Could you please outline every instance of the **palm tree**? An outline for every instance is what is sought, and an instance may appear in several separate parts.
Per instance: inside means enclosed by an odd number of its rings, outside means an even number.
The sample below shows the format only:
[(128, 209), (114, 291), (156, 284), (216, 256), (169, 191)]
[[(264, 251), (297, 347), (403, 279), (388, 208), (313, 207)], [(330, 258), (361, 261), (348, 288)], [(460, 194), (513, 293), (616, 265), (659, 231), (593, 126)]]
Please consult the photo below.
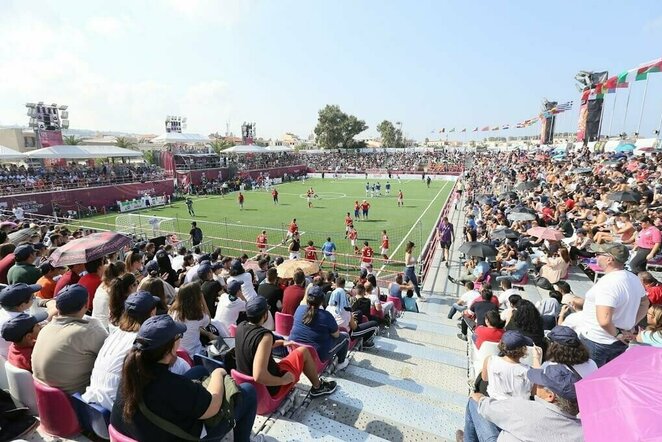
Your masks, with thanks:
[(121, 137), (116, 137), (115, 145), (118, 147), (128, 149), (135, 149), (136, 147), (136, 143), (132, 141), (127, 137), (119, 136)]
[(63, 139), (65, 145), (79, 145), (83, 142), (82, 138), (77, 137), (74, 135), (70, 135), (72, 136), (64, 136)]
[(212, 148), (217, 154), (226, 149), (233, 146), (235, 144), (227, 140), (220, 139), (216, 139), (214, 140), (209, 142), (209, 144)]

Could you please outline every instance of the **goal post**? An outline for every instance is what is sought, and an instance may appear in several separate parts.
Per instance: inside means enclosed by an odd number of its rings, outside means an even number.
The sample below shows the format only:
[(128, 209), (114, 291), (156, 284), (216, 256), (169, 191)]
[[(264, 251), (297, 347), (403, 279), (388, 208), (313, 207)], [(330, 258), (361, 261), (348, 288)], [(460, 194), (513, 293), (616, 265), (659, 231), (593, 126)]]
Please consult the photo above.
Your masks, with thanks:
[(135, 214), (118, 214), (115, 219), (115, 225), (117, 232), (130, 235), (141, 236), (148, 238), (171, 235), (176, 233), (176, 218), (171, 218), (147, 215)]

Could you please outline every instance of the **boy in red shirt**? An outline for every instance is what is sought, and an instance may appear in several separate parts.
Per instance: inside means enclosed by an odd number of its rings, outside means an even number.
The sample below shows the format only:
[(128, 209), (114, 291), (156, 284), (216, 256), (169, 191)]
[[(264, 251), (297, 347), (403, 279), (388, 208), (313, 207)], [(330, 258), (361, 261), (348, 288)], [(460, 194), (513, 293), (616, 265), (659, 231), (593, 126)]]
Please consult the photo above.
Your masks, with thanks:
[(385, 229), (382, 232), (381, 247), (381, 254), (384, 260), (385, 260), (387, 264), (389, 260), (388, 254), (389, 248), (389, 238)]
[(293, 219), (288, 228), (287, 236), (285, 242), (293, 237), (296, 232), (298, 232), (298, 226), (296, 222), (296, 218), (293, 218)]
[(240, 208), (240, 210), (243, 210), (244, 206), (244, 195), (240, 192), (239, 191), (238, 197), (238, 201)]
[(15, 367), (32, 372), (31, 355), (41, 327), (40, 323), (46, 320), (48, 316), (47, 312), (39, 312), (32, 316), (22, 313), (3, 324), (1, 332), (3, 339), (11, 343), (9, 347), (7, 361)]
[(361, 268), (366, 268), (366, 269), (372, 266), (372, 264), (374, 253), (373, 249), (370, 247), (368, 241), (364, 241), (364, 246), (361, 250)]
[(259, 252), (263, 255), (267, 246), (267, 237), (266, 230), (263, 230), (258, 236), (256, 240), (256, 244)]
[(362, 215), (364, 220), (368, 218), (368, 213), (370, 206), (370, 204), (365, 200), (364, 200), (361, 205), (362, 211)]
[(314, 245), (313, 241), (308, 241), (308, 245), (305, 249), (305, 259), (313, 262), (317, 261), (317, 257), (316, 248)]
[(354, 220), (359, 220), (359, 217), (360, 205), (357, 199), (354, 204)]
[(348, 233), (348, 237), (350, 241), (351, 245), (354, 249), (354, 253), (357, 254), (359, 253), (358, 245), (357, 247), (356, 242), (358, 236), (358, 232), (356, 230), (353, 226), (350, 226), (350, 230)]
[(397, 205), (398, 207), (402, 207), (404, 206), (403, 201), (403, 194), (402, 190), (399, 190), (398, 193), (397, 201)]
[(272, 196), (274, 205), (275, 205), (279, 204), (278, 197), (278, 192), (276, 188), (275, 187), (272, 191)]
[(348, 234), (353, 223), (352, 216), (351, 218), (350, 212), (347, 212), (347, 214), (345, 218), (345, 238), (349, 237), (348, 236)]

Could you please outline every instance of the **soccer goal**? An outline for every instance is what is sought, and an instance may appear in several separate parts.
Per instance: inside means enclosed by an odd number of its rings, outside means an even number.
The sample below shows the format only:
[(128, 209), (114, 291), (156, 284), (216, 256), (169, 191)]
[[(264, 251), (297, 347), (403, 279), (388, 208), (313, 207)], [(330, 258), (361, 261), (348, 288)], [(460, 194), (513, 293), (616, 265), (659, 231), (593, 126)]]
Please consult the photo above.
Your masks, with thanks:
[(116, 230), (121, 233), (147, 238), (152, 238), (162, 236), (170, 235), (176, 232), (176, 220), (172, 218), (147, 215), (133, 214), (121, 214), (116, 216), (115, 222)]

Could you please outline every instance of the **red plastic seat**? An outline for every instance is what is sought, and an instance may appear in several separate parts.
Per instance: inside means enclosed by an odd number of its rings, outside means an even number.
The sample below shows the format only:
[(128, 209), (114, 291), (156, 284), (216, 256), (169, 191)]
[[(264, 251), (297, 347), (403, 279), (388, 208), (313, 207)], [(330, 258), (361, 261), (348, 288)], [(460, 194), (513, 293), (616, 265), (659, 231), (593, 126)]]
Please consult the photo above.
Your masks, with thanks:
[(513, 281), (512, 285), (521, 287), (527, 284), (529, 279), (528, 274), (527, 272), (520, 281), (514, 282)]
[(190, 356), (186, 350), (182, 348), (179, 348), (176, 353), (177, 353), (177, 356), (181, 358), (189, 364), (189, 367), (193, 367), (194, 363)]
[(275, 331), (277, 335), (284, 336), (289, 336), (293, 325), (294, 317), (293, 315), (276, 312), (275, 317)]
[(382, 319), (384, 318), (384, 312), (383, 310), (379, 311), (373, 306), (371, 306), (370, 312), (370, 316)]
[(272, 397), (265, 386), (256, 382), (253, 377), (241, 373), (233, 369), (232, 368), (231, 373), (232, 377), (238, 385), (245, 383), (251, 384), (255, 388), (257, 395), (257, 414), (262, 415), (268, 415), (274, 412), (288, 396), (291, 390), (281, 394), (279, 397)]
[(315, 348), (309, 344), (305, 344), (299, 343), (292, 341), (292, 344), (288, 347), (291, 352), (295, 350), (300, 347), (304, 347), (307, 348), (312, 357), (316, 364), (318, 374), (321, 374), (326, 368), (330, 361), (325, 362), (320, 359), (318, 354)]
[(401, 299), (397, 297), (388, 295), (390, 296), (387, 296), (387, 302), (393, 302), (394, 308), (399, 312), (405, 311), (404, 310)]
[(108, 432), (109, 430), (110, 441), (113, 442), (138, 442), (138, 441), (129, 437), (124, 435), (121, 433), (111, 425), (109, 425)]
[(81, 432), (81, 427), (76, 413), (73, 407), (70, 397), (66, 393), (59, 389), (48, 386), (35, 379), (33, 381), (36, 393), (37, 409), (38, 409), (41, 427), (45, 432), (51, 435), (64, 438), (68, 438), (77, 435)]
[(228, 327), (229, 331), (230, 337), (234, 337), (236, 336), (236, 332), (237, 326), (236, 324), (230, 324), (229, 329)]

